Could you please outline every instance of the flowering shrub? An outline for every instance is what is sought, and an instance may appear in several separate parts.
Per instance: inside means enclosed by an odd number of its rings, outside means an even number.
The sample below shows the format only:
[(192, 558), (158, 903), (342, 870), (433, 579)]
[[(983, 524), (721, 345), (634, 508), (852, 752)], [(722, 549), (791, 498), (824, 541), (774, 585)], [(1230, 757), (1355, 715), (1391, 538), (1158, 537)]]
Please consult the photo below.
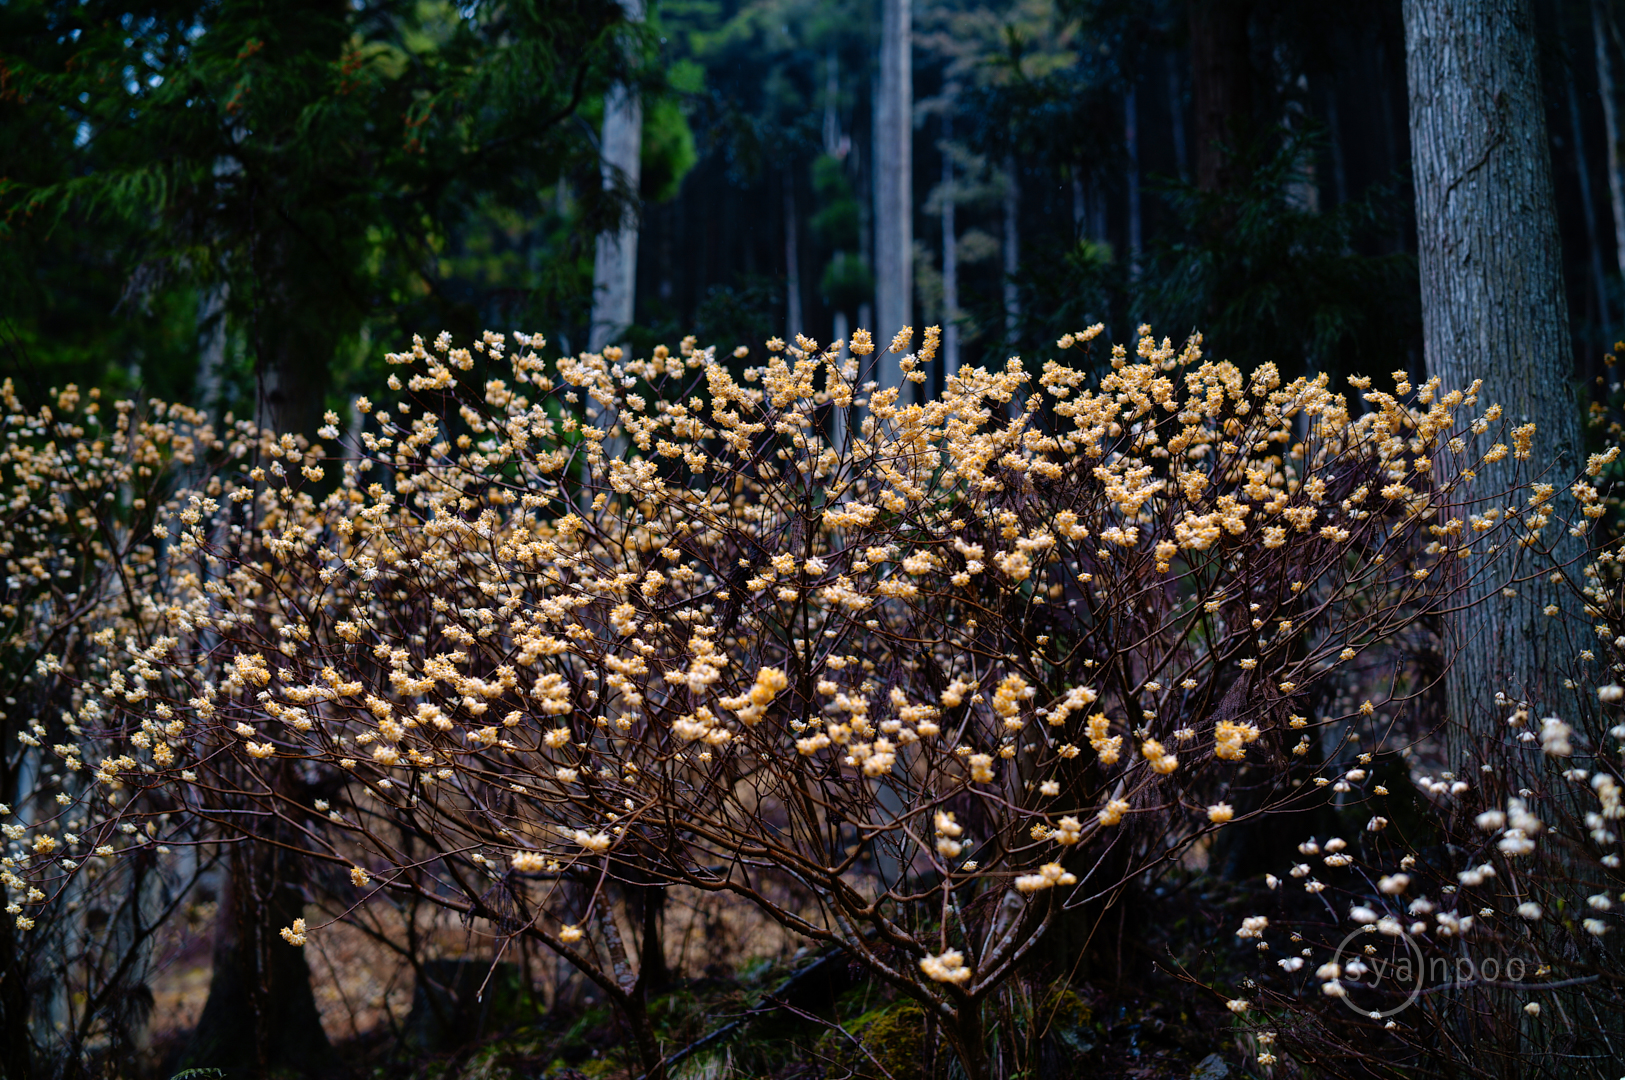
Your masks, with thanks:
[[(1297, 859), (1265, 878), (1266, 893), (1236, 931), (1237, 939), (1256, 939), (1260, 971), (1249, 990), (1259, 1011), (1250, 1021), (1262, 1065), (1276, 1064), (1283, 1054), (1307, 1061), (1332, 1047), (1349, 1056), (1396, 1068), (1459, 1064), (1526, 1075), (1576, 1075), (1618, 1059), (1625, 985), (1613, 943), (1625, 894), (1620, 822), (1624, 819), (1625, 688), (1625, 618), (1618, 541), (1601, 544), (1571, 583), (1588, 627), (1573, 627), (1574, 654), (1546, 658), (1574, 694), (1561, 716), (1546, 714), (1554, 703), (1526, 701), (1484, 688), (1496, 711), (1492, 728), (1466, 726), (1453, 717), (1411, 740), (1389, 736), (1381, 751), (1402, 753), (1402, 790), (1391, 793), (1363, 766), (1344, 771), (1345, 817), (1373, 815), (1350, 836), (1300, 844)], [(1600, 499), (1581, 495), (1576, 522), (1595, 519)], [(1592, 476), (1617, 455), (1612, 450), (1591, 460)]]
[[(175, 613), (164, 610), (174, 590), (170, 561), (152, 542), (152, 522), (184, 508), (175, 485), (188, 478), (219, 491), (211, 470), (244, 451), (246, 443), (227, 447), (199, 414), (181, 407), (140, 410), (131, 402), (107, 403), (70, 385), (38, 409), (27, 408), (8, 379), (0, 389), (0, 480), (9, 496), (0, 517), (0, 550), (6, 574), (0, 597), (0, 831), (4, 838), (0, 878), (8, 897), (0, 944), (0, 1073), (23, 1076), (60, 1053), (81, 1059), (92, 1047), (116, 1057), (138, 1041), (149, 1001), (138, 992), (151, 969), (151, 934), (175, 909), (209, 861), (153, 841), (156, 834), (195, 840), (191, 822), (171, 815), (179, 806), (161, 771), (176, 760), (171, 747), (184, 730), (165, 706), (149, 713), (145, 687), (159, 682), (179, 638), (164, 635)], [(127, 652), (113, 671), (106, 664), (120, 641)], [(132, 786), (114, 779), (124, 769), (143, 777)], [(134, 708), (147, 720), (146, 726), (125, 728)], [(93, 767), (111, 782), (90, 782)]]
[[(1250, 373), (1150, 336), (1094, 359), (1095, 327), (1057, 343), (1083, 362), (950, 373), (941, 398), (908, 405), (899, 389), (861, 381), (875, 349), (862, 330), (849, 347), (772, 341), (761, 365), (695, 347), (544, 359), (542, 338), (489, 334), (466, 350), (442, 338), (393, 357), (387, 402), (358, 401), (358, 441), (345, 447), (332, 413), (318, 443), (261, 432), (256, 467), (172, 498), (138, 610), (144, 634), (104, 633), (94, 659), (42, 658), (40, 669), (73, 685), (74, 758), (117, 803), (100, 826), (256, 837), (346, 870), (359, 902), (384, 889), (489, 920), (500, 935), (541, 940), (593, 980), (630, 1021), (646, 1071), (661, 1071), (662, 1053), (643, 1009), (652, 921), (634, 926), (618, 897), (672, 884), (738, 896), (800, 935), (837, 946), (926, 1009), (974, 1079), (988, 1072), (981, 1007), (1067, 910), (1092, 918), (1133, 879), (1230, 826), (1358, 781), (1312, 775), (1327, 738), (1387, 703), (1332, 705), (1345, 667), (1450, 606), (1463, 573), (1500, 573), (1488, 553), (1528, 530), (1527, 514), (1463, 514), (1480, 463), (1528, 456), (1528, 428), (1504, 436), (1500, 407), (1435, 382), (1347, 399), (1320, 377), (1284, 383), (1271, 365)], [(29, 833), (32, 855), (16, 873), (61, 892), (79, 871), (50, 826)], [(913, 383), (935, 359), (935, 327), (916, 350), (906, 327), (889, 345)], [(291, 947), (322, 931), (300, 920), (279, 929)]]

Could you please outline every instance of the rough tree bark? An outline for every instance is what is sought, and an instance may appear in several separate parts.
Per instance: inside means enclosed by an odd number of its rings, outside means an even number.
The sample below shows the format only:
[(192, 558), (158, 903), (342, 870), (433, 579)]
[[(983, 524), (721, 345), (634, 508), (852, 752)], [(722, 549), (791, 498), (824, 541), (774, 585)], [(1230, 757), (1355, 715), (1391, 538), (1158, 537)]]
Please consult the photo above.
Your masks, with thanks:
[(874, 175), (876, 308), (877, 324), (874, 328), (879, 362), (878, 381), (885, 387), (903, 386), (900, 358), (883, 348), (895, 332), (912, 323), (912, 105), (911, 14), (908, 0), (882, 0), (882, 25), (878, 87), (874, 111)]
[[(1452, 387), (1484, 379), (1480, 403), (1500, 402), (1511, 424), (1537, 424), (1533, 458), (1522, 467), (1549, 468), (1559, 484), (1574, 471), (1582, 443), (1571, 387), (1572, 361), (1561, 252), (1530, 0), (1403, 0), (1426, 365)], [(1561, 684), (1561, 671), (1571, 650), (1560, 619), (1542, 615), (1546, 603), (1563, 601), (1545, 580), (1521, 586), (1511, 598), (1500, 591), (1506, 565), (1472, 584), (1472, 597), (1483, 605), (1456, 618), (1449, 629), (1457, 651), (1446, 685), (1450, 709), (1458, 724), (1497, 724), (1493, 695), (1498, 689), (1561, 713), (1571, 694)], [(1491, 493), (1507, 484), (1517, 463), (1509, 459), (1479, 472), (1478, 491)], [(1560, 540), (1559, 557), (1574, 555), (1580, 542), (1553, 526), (1547, 540)]]
[(194, 398), (198, 406), (215, 419), (219, 417), (224, 381), (228, 334), (226, 312), (229, 295), (229, 284), (223, 281), (208, 286), (200, 292), (198, 300), (198, 318), (199, 359), (194, 394)]
[[(616, 342), (633, 322), (639, 227), (635, 213), (628, 208), (617, 228), (599, 233), (595, 252), (593, 301), (588, 350), (596, 353)], [(617, 81), (605, 96), (600, 151), (603, 185), (607, 191), (623, 181), (634, 197), (639, 187), (641, 158), (642, 112), (641, 98), (633, 87)], [(638, 23), (644, 19), (643, 0), (619, 0), (627, 21)]]

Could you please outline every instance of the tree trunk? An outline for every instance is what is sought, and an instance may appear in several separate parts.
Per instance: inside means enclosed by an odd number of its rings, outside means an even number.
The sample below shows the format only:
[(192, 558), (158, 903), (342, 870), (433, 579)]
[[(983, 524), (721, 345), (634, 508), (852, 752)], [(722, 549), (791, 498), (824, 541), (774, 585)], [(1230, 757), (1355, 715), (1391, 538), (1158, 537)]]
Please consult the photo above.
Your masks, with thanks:
[(1325, 121), (1333, 174), (1333, 187), (1337, 204), (1342, 205), (1349, 201), (1347, 177), (1337, 100), (1337, 85), (1335, 79), (1326, 86), (1325, 101)]
[(1604, 337), (1611, 336), (1609, 330), (1611, 321), (1608, 307), (1599, 229), (1593, 200), (1585, 135), (1577, 96), (1573, 64), (1564, 64), (1564, 75), (1568, 114), (1574, 148), (1576, 170), (1586, 231), (1592, 281), (1592, 293), (1596, 304), (1597, 326), (1602, 329)]
[(1184, 95), (1177, 52), (1169, 51), (1166, 55), (1171, 133), (1177, 173), (1183, 182), (1189, 179), (1188, 153), (1186, 143)]
[(1625, 170), (1622, 162), (1621, 139), (1611, 60), (1608, 48), (1608, 35), (1605, 28), (1602, 0), (1591, 0), (1591, 12), (1598, 83), (1605, 124), (1609, 186), (1616, 247), (1616, 258), (1621, 274), (1625, 276)]
[(1091, 226), (1091, 239), (1101, 244), (1108, 243), (1107, 205), (1106, 195), (1097, 174), (1091, 172), (1086, 186), (1088, 197)]
[(0, 1075), (12, 1080), (31, 1080), (35, 1076), (32, 1032), (30, 1027), (33, 973), (25, 963), (28, 952), (12, 919), (0, 920)]
[(944, 1033), (953, 1049), (967, 1080), (987, 1080), (991, 1073), (981, 999), (961, 1001), (954, 1009), (953, 1022), (944, 1025)]
[[(1559, 486), (1574, 472), (1580, 452), (1579, 420), (1571, 391), (1572, 361), (1558, 226), (1530, 0), (1404, 0), (1404, 14), (1425, 352), (1428, 371), (1456, 388), (1484, 379), (1479, 407), (1499, 401), (1510, 424), (1536, 423), (1534, 454), (1528, 463), (1505, 462), (1480, 469), (1476, 490), (1486, 496), (1510, 484), (1515, 466), (1534, 472), (1549, 468)], [(1495, 573), (1479, 574), (1469, 597), (1483, 604), (1454, 618), (1449, 628), (1457, 653), (1448, 675), (1448, 700), (1455, 723), (1485, 732), (1500, 725), (1492, 696), (1498, 690), (1575, 720), (1560, 674), (1570, 650), (1562, 619), (1543, 615), (1545, 604), (1565, 601), (1543, 578), (1506, 597), (1500, 587), (1509, 567), (1504, 560)], [(1578, 551), (1578, 543), (1553, 524), (1562, 557)], [(1508, 537), (1503, 553), (1522, 550)]]
[(1004, 164), (1005, 181), (1003, 203), (1003, 266), (1004, 274), (1003, 293), (1005, 324), (1005, 345), (1012, 353), (1017, 347), (1021, 316), (1020, 300), (1016, 282), (1016, 275), (1019, 268), (1019, 181), (1017, 159), (1013, 153), (1006, 156)]
[(903, 385), (899, 356), (886, 352), (885, 343), (904, 326), (912, 324), (912, 108), (911, 15), (908, 0), (882, 0), (882, 26), (879, 83), (874, 112), (874, 148), (875, 255), (877, 326), (873, 327), (879, 361), (878, 380), (884, 388)]
[(1128, 166), (1125, 183), (1128, 209), (1128, 241), (1130, 260), (1130, 280), (1137, 280), (1140, 272), (1140, 261), (1143, 249), (1139, 148), (1137, 133), (1137, 95), (1135, 86), (1131, 83), (1128, 88), (1124, 99), (1125, 143)]
[(948, 145), (952, 138), (952, 112), (944, 111), (942, 118), (942, 187), (941, 210), (943, 295), (943, 330), (940, 361), (934, 368), (939, 373), (951, 374), (959, 368), (959, 301), (958, 294), (956, 212), (953, 190), (954, 174), (952, 157)]
[(826, 81), (823, 126), (823, 139), (825, 153), (831, 156), (840, 157), (844, 156), (841, 140), (838, 109), (839, 101), (839, 64), (837, 52), (832, 48), (826, 57)]
[(219, 418), (224, 379), (224, 372), (228, 340), (226, 310), (229, 297), (229, 285), (224, 281), (204, 287), (198, 298), (198, 339), (199, 355), (194, 397), (195, 404), (214, 420)]
[[(597, 353), (618, 341), (632, 323), (634, 310), (638, 237), (637, 213), (628, 207), (617, 229), (602, 231), (597, 238), (594, 269), (594, 288), (588, 350)], [(640, 179), (642, 120), (641, 99), (634, 88), (617, 81), (605, 96), (603, 125), (600, 143), (602, 182), (607, 191), (623, 183), (630, 198), (636, 198)], [(620, 0), (627, 20), (640, 23), (644, 16), (642, 0)]]
[(785, 226), (785, 248), (787, 303), (786, 313), (787, 331), (786, 340), (793, 344), (797, 336), (803, 332), (800, 271), (799, 263), (794, 173), (789, 169), (784, 169), (782, 177)]
[(1248, 28), (1251, 0), (1189, 0), (1193, 103), (1196, 134), (1197, 183), (1205, 191), (1226, 189), (1239, 179), (1231, 151), (1248, 136), (1252, 121), (1252, 71)]
[[(847, 411), (832, 403), (830, 407), (829, 444), (839, 453), (845, 453), (847, 424)], [(850, 330), (848, 314), (844, 311), (836, 311), (833, 318), (832, 340), (842, 343), (838, 361), (844, 369), (850, 355), (848, 339)]]
[(319, 422), (331, 377), (330, 368), (344, 319), (339, 309), (345, 301), (330, 291), (332, 283), (312, 275), (303, 239), (288, 229), (270, 236), (263, 242), (264, 260), (254, 271), (266, 285), (252, 322), (258, 394), (257, 409), (261, 424), (283, 433), (312, 436)]
[(263, 1075), (276, 1070), (290, 1070), (300, 1075), (321, 1075), (331, 1071), (332, 1055), (314, 1000), (305, 952), (281, 939), (278, 932), (303, 914), (304, 898), (297, 884), (297, 856), (268, 845), (260, 846), (249, 841), (233, 848), (219, 904), (213, 966), (208, 999), (180, 1064), (186, 1068), (220, 1068), (236, 1075)]

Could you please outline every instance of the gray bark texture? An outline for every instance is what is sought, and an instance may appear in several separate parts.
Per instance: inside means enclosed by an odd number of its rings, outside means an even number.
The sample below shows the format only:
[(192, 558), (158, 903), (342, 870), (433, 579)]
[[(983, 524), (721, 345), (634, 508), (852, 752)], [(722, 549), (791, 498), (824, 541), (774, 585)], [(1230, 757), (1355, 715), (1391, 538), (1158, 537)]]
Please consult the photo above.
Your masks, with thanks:
[(882, 0), (882, 25), (878, 91), (875, 98), (874, 157), (875, 257), (877, 324), (873, 330), (880, 367), (876, 377), (883, 387), (903, 386), (900, 359), (884, 347), (903, 326), (912, 324), (913, 245), (912, 224), (912, 106), (911, 17), (909, 0)]
[(229, 285), (223, 281), (209, 286), (200, 292), (198, 303), (199, 362), (195, 385), (194, 398), (200, 407), (214, 419), (218, 420), (223, 389), (228, 338), (226, 310), (229, 297)]
[[(1403, 3), (1426, 365), (1450, 387), (1467, 387), (1476, 377), (1485, 380), (1478, 407), (1500, 402), (1510, 427), (1533, 421), (1537, 426), (1532, 458), (1525, 462), (1505, 461), (1479, 470), (1475, 491), (1481, 500), (1508, 486), (1515, 474), (1540, 474), (1563, 489), (1579, 465), (1581, 438), (1573, 392), (1570, 336), (1535, 31), (1529, 0), (1407, 0)], [(1447, 629), (1456, 652), (1447, 682), (1449, 706), (1457, 724), (1500, 724), (1493, 696), (1498, 690), (1563, 715), (1572, 695), (1560, 683), (1580, 644), (1569, 641), (1564, 619), (1543, 615), (1544, 605), (1565, 600), (1542, 576), (1505, 597), (1501, 589), (1510, 573), (1531, 574), (1542, 564), (1504, 532), (1498, 560), (1487, 574), (1481, 556), (1463, 564), (1477, 571), (1468, 592), (1479, 605), (1456, 616)], [(1544, 537), (1564, 560), (1578, 553), (1580, 544), (1553, 520)]]
[[(635, 213), (625, 213), (618, 229), (601, 232), (597, 239), (594, 269), (594, 289), (588, 349), (595, 353), (616, 342), (633, 322), (639, 225)], [(634, 88), (617, 81), (606, 95), (600, 147), (604, 188), (612, 190), (621, 181), (635, 197), (640, 182), (642, 117), (641, 99)], [(620, 0), (628, 21), (641, 22), (644, 16), (642, 0)]]

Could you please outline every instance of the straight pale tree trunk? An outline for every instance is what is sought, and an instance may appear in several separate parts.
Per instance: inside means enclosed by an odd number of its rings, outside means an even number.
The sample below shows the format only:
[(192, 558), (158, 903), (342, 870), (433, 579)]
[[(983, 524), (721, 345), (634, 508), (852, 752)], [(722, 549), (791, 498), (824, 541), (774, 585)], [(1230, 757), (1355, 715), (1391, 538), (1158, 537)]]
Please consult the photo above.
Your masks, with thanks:
[[(1499, 401), (1511, 425), (1533, 422), (1538, 426), (1530, 462), (1507, 460), (1479, 471), (1476, 490), (1486, 496), (1510, 483), (1515, 465), (1527, 473), (1545, 470), (1561, 490), (1581, 459), (1579, 422), (1573, 395), (1571, 343), (1535, 33), (1529, 0), (1406, 0), (1403, 4), (1426, 365), (1450, 387), (1465, 387), (1478, 377), (1485, 381), (1478, 408)], [(1543, 606), (1566, 601), (1543, 577), (1505, 597), (1501, 586), (1521, 548), (1508, 536), (1493, 573), (1481, 574), (1470, 590), (1481, 605), (1456, 617), (1448, 628), (1456, 651), (1446, 685), (1454, 721), (1479, 731), (1502, 730), (1492, 695), (1499, 691), (1574, 720), (1572, 692), (1562, 687), (1562, 672), (1573, 658), (1563, 619), (1543, 615)], [(1579, 542), (1553, 523), (1546, 534), (1564, 558), (1577, 554)], [(1538, 569), (1526, 552), (1519, 570)]]
[(1140, 168), (1137, 116), (1137, 93), (1134, 85), (1130, 84), (1125, 95), (1124, 108), (1125, 127), (1124, 132), (1128, 167), (1125, 184), (1128, 204), (1128, 238), (1131, 279), (1137, 279), (1140, 271), (1140, 262), (1143, 249)]
[(823, 124), (823, 138), (825, 154), (838, 157), (842, 155), (838, 112), (839, 98), (839, 63), (837, 54), (832, 48), (826, 58), (826, 78), (825, 101)]
[(224, 383), (228, 335), (226, 311), (229, 295), (229, 286), (224, 280), (208, 286), (201, 291), (198, 300), (198, 367), (193, 398), (199, 406), (214, 420), (219, 416)]
[(875, 100), (874, 131), (874, 168), (876, 315), (878, 325), (873, 328), (879, 361), (877, 379), (884, 388), (903, 385), (900, 358), (885, 349), (885, 345), (900, 328), (912, 324), (912, 105), (911, 14), (908, 0), (882, 0), (882, 24), (878, 89)]
[[(846, 410), (832, 404), (830, 408), (829, 445), (843, 454), (846, 446), (847, 414)], [(835, 311), (833, 319), (833, 341), (842, 342), (839, 361), (843, 368), (848, 365), (851, 355), (848, 342), (850, 331), (848, 315), (845, 311)]]
[(1004, 275), (1003, 292), (1006, 346), (1011, 351), (1015, 350), (1021, 319), (1021, 308), (1016, 276), (1019, 266), (1019, 215), (1020, 195), (1018, 165), (1015, 155), (1011, 154), (1006, 157), (1004, 165), (1005, 180), (1003, 204), (1003, 265)]
[[(598, 235), (595, 255), (593, 303), (588, 346), (589, 351), (598, 352), (619, 340), (633, 322), (638, 242), (638, 225), (636, 214), (628, 208), (616, 229), (606, 230)], [(605, 96), (603, 124), (600, 143), (602, 177), (605, 189), (612, 189), (622, 183), (635, 199), (640, 179), (642, 119), (641, 98), (633, 87), (617, 81)], [(621, 0), (622, 8), (629, 22), (640, 23), (644, 18), (643, 0)]]
[(787, 168), (783, 174), (783, 198), (785, 225), (785, 245), (787, 306), (786, 311), (787, 329), (786, 340), (794, 344), (797, 336), (803, 332), (801, 292), (794, 174)]
[(959, 311), (957, 261), (956, 209), (953, 191), (954, 173), (952, 157), (947, 146), (952, 138), (952, 112), (944, 111), (942, 118), (942, 194), (941, 205), (943, 304), (943, 327), (941, 361), (936, 370), (951, 373), (959, 368)]
[[(826, 154), (843, 160), (850, 145), (841, 133), (838, 111), (840, 86), (838, 55), (832, 48), (826, 59), (826, 81), (823, 132), (824, 149)], [(831, 341), (841, 343), (839, 363), (844, 367), (850, 355), (847, 343), (850, 332), (849, 314), (845, 310), (834, 311)], [(844, 450), (846, 438), (846, 411), (831, 404), (828, 432), (829, 444), (839, 450)]]

